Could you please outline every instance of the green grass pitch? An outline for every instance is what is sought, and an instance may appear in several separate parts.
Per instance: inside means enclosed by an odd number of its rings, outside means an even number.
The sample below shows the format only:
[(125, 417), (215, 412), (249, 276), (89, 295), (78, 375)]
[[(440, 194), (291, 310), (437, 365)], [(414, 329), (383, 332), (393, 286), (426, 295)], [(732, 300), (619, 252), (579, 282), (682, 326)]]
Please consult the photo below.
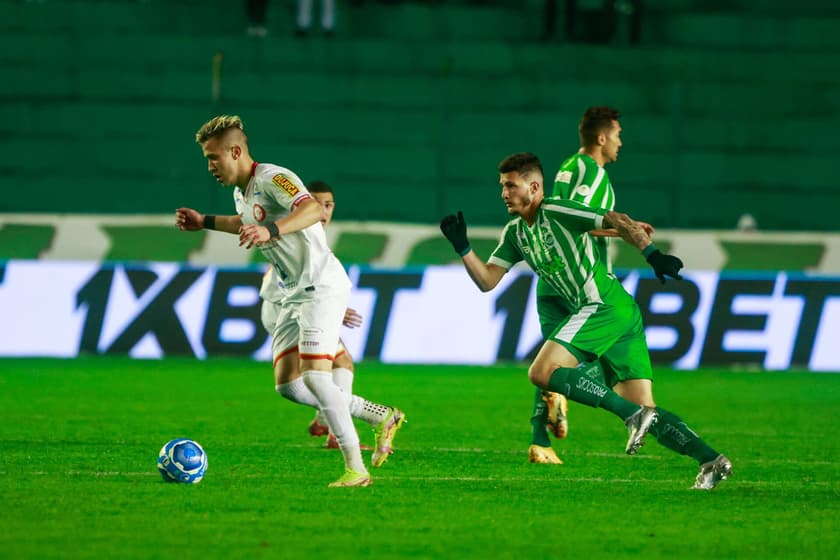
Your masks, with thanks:
[[(357, 365), (356, 393), (404, 408), (409, 421), (395, 440), (396, 451), (381, 469), (374, 470), (374, 486), (361, 489), (327, 489), (327, 484), (341, 474), (341, 456), (305, 433), (312, 411), (285, 401), (274, 392), (270, 366), (245, 360), (149, 361), (110, 358), (70, 360), (1, 360), (0, 368), (0, 558), (218, 558), (371, 559), (624, 558), (807, 559), (836, 558), (840, 547), (840, 442), (836, 420), (840, 404), (840, 374), (658, 371), (655, 391), (659, 404), (680, 414), (706, 441), (732, 458), (735, 475), (711, 493), (688, 490), (697, 471), (693, 461), (665, 450), (650, 436), (637, 457), (624, 456), (625, 427), (609, 413), (571, 404), (569, 438), (554, 444), (565, 465), (530, 465), (526, 455), (532, 394), (523, 366), (480, 367)], [(165, 441), (180, 435), (198, 440), (209, 454), (206, 478), (196, 486), (163, 483), (155, 469), (156, 454)], [(359, 425), (362, 442), (372, 443), (371, 431)]]

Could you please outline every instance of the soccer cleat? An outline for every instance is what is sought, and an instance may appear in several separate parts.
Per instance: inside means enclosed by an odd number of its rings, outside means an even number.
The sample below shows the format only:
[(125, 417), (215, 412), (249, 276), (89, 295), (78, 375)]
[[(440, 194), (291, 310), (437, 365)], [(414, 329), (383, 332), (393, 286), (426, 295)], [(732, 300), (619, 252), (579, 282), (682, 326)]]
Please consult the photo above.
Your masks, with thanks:
[(329, 427), (325, 424), (321, 424), (318, 420), (317, 415), (308, 426), (308, 431), (311, 436), (316, 437), (324, 436), (329, 434)]
[(634, 455), (643, 444), (644, 437), (652, 426), (658, 419), (658, 415), (654, 408), (643, 406), (625, 421), (628, 431), (628, 439), (625, 450), (628, 455)]
[(565, 396), (559, 393), (549, 392), (543, 392), (542, 399), (546, 405), (548, 414), (547, 425), (548, 429), (556, 438), (561, 439), (566, 438), (568, 431), (568, 421), (567, 417), (568, 407), (568, 402)]
[(372, 479), (368, 473), (360, 473), (350, 469), (346, 469), (344, 474), (338, 479), (327, 486), (332, 488), (341, 487), (364, 487), (372, 485)]
[(393, 439), (396, 433), (406, 421), (404, 413), (398, 409), (392, 408), (385, 420), (374, 428), (375, 439), (375, 443), (371, 461), (373, 467), (380, 467), (387, 459), (392, 452), (392, 445)]
[(528, 449), (529, 462), (533, 463), (542, 464), (563, 464), (563, 461), (559, 458), (551, 447), (544, 447), (533, 444)]
[(700, 469), (695, 482), (693, 489), (710, 490), (716, 487), (719, 482), (726, 479), (731, 475), (732, 469), (732, 465), (728, 458), (722, 454), (717, 456), (714, 460), (700, 465)]

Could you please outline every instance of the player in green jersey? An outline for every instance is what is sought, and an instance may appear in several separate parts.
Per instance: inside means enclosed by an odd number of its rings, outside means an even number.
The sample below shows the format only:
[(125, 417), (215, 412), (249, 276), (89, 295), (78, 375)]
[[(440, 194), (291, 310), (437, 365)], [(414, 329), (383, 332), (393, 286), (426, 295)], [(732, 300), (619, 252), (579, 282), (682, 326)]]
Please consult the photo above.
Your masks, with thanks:
[[(528, 375), (533, 384), (542, 389), (562, 394), (576, 402), (608, 410), (623, 420), (628, 429), (627, 454), (636, 454), (649, 430), (664, 447), (696, 459), (700, 466), (693, 488), (711, 489), (731, 474), (732, 466), (727, 458), (710, 447), (676, 415), (654, 405), (651, 387), (652, 371), (640, 311), (635, 301), (614, 276), (608, 273), (595, 248), (590, 230), (614, 227), (623, 239), (640, 250), (662, 283), (668, 277), (680, 279), (681, 259), (658, 251), (643, 227), (625, 214), (586, 206), (576, 202), (553, 197), (544, 199), (542, 166), (535, 154), (519, 153), (505, 158), (499, 165), (501, 197), (513, 218), (505, 227), (499, 244), (485, 264), (470, 248), (465, 221), (461, 213), (444, 217), (441, 222), (441, 230), (461, 257), (469, 275), (482, 292), (492, 290), (515, 263), (524, 261), (555, 290), (569, 312), (555, 327), (529, 368)], [(649, 404), (639, 405), (624, 398), (609, 386), (627, 379), (635, 379), (648, 388)], [(606, 384), (600, 362), (608, 364), (611, 375)]]
[[(578, 125), (580, 149), (564, 161), (555, 177), (553, 189), (553, 196), (576, 201), (590, 207), (613, 211), (615, 204), (615, 193), (604, 166), (617, 160), (622, 143), (621, 138), (620, 112), (612, 107), (598, 106), (586, 109)], [(567, 402), (563, 395), (537, 389), (531, 418), (532, 432), (528, 453), (531, 463), (562, 464), (551, 446), (548, 430), (559, 439), (566, 437), (568, 431)], [(548, 283), (539, 278), (537, 286), (537, 308), (543, 337), (547, 339), (556, 325), (567, 316), (569, 312), (562, 301)], [(609, 256), (610, 232), (602, 230), (589, 233), (596, 237), (593, 242), (608, 273), (612, 274), (612, 263)], [(623, 386), (616, 386), (615, 391), (637, 404), (649, 404), (634, 398), (635, 394), (622, 394)], [(651, 236), (655, 229), (647, 223), (638, 222)]]

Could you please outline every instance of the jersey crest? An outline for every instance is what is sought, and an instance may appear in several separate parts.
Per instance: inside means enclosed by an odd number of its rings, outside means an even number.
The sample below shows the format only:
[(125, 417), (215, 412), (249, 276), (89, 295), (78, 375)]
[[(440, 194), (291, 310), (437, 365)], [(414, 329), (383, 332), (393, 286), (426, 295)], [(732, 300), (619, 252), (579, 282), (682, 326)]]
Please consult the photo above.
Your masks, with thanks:
[(266, 210), (259, 204), (254, 204), (253, 209), (253, 217), (257, 222), (261, 222), (265, 220), (266, 216)]
[(293, 197), (299, 193), (299, 188), (291, 181), (287, 177), (282, 174), (278, 174), (273, 177), (272, 182), (278, 187), (284, 191), (289, 197)]
[(584, 197), (589, 195), (590, 191), (591, 190), (589, 185), (583, 184), (575, 188), (574, 194), (575, 193), (576, 193)]

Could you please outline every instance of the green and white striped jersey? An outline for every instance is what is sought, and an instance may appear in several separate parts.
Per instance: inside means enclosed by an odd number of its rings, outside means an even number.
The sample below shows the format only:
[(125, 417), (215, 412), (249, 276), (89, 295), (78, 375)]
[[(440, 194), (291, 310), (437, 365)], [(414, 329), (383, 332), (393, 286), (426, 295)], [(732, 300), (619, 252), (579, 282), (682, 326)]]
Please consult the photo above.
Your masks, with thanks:
[[(615, 194), (608, 175), (603, 167), (587, 154), (575, 153), (563, 162), (555, 177), (552, 196), (575, 201), (590, 207), (608, 210), (614, 210), (615, 204)], [(608, 252), (611, 239), (603, 237), (593, 239), (600, 258), (605, 265), (607, 273), (612, 274), (612, 264), (609, 258)], [(552, 295), (556, 293), (542, 280), (538, 282), (537, 291), (537, 296)]]
[(566, 305), (571, 310), (589, 303), (601, 303), (603, 294), (617, 281), (606, 269), (596, 250), (593, 237), (586, 233), (592, 229), (601, 228), (606, 210), (588, 207), (577, 202), (553, 197), (544, 199), (537, 211), (534, 224), (530, 226), (520, 217), (516, 217), (505, 226), (499, 244), (493, 252), (488, 262), (509, 270), (516, 262), (525, 261)]

